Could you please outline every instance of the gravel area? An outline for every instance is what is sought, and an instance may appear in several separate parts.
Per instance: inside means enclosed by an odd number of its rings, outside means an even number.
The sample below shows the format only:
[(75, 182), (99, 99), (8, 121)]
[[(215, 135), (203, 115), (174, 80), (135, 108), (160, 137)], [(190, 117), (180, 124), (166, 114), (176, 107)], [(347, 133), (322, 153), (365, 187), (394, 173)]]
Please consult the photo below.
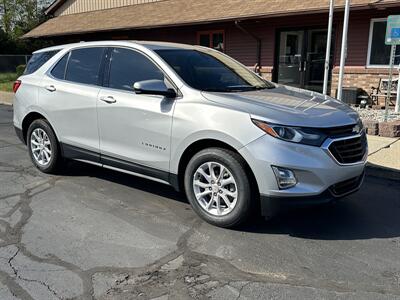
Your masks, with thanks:
[[(380, 109), (361, 108), (357, 107), (353, 107), (353, 109), (357, 111), (359, 114), (362, 120), (372, 120), (380, 122), (384, 121), (385, 110), (384, 109), (378, 110)], [(400, 120), (400, 113), (396, 113), (395, 114), (394, 109), (389, 109), (388, 114), (388, 121), (393, 121)]]

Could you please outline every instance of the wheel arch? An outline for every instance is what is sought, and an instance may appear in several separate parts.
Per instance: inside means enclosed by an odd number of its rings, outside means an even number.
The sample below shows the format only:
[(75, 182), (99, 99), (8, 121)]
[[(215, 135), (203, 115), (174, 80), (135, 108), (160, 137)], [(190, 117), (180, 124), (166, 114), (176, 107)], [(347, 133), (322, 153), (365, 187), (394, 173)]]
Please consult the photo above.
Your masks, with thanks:
[(245, 164), (246, 168), (246, 173), (249, 174), (249, 178), (251, 183), (252, 191), (254, 191), (253, 196), (259, 197), (259, 191), (257, 182), (254, 174), (245, 158), (238, 152), (236, 148), (220, 140), (209, 138), (198, 140), (192, 143), (185, 149), (180, 158), (178, 166), (178, 173), (177, 175), (179, 190), (183, 191), (184, 177), (185, 170), (188, 163), (193, 156), (200, 151), (209, 148), (221, 148), (233, 151), (240, 156), (243, 160)]
[(27, 141), (27, 135), (30, 124), (34, 121), (38, 119), (43, 119), (47, 121), (55, 134), (57, 139), (57, 135), (53, 127), (48, 119), (43, 114), (36, 111), (31, 111), (25, 116), (22, 122), (22, 134), (23, 140), (26, 145)]

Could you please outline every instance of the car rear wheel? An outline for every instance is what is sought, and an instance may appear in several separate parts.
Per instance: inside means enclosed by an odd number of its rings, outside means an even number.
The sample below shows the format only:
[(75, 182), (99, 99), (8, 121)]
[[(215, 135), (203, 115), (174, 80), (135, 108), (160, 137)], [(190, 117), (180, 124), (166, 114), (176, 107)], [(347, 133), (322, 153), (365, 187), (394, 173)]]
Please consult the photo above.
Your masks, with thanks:
[(249, 216), (251, 209), (251, 189), (245, 163), (240, 155), (232, 151), (221, 148), (210, 148), (201, 151), (195, 155), (189, 162), (185, 174), (185, 190), (190, 203), (197, 214), (206, 221), (212, 224), (222, 227), (234, 227), (245, 221)]
[(27, 139), (26, 138), (30, 156), (32, 161), (39, 170), (45, 173), (53, 173), (56, 171), (60, 159), (58, 142), (56, 138), (55, 134), (51, 127), (46, 120), (39, 119), (32, 122), (28, 128)]

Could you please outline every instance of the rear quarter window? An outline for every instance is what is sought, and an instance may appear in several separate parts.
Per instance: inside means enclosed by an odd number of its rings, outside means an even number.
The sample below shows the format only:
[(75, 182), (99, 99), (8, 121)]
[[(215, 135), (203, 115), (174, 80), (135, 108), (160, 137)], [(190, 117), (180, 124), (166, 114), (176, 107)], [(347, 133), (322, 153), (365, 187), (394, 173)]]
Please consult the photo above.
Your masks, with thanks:
[(28, 63), (24, 72), (24, 75), (28, 75), (33, 73), (35, 72), (41, 67), (57, 53), (60, 51), (58, 50), (53, 50), (55, 51), (50, 51), (37, 53), (33, 54), (31, 58)]
[(58, 62), (52, 70), (51, 73), (52, 76), (58, 79), (65, 79), (65, 73), (68, 60), (69, 56), (69, 53), (65, 54), (62, 59), (58, 61)]

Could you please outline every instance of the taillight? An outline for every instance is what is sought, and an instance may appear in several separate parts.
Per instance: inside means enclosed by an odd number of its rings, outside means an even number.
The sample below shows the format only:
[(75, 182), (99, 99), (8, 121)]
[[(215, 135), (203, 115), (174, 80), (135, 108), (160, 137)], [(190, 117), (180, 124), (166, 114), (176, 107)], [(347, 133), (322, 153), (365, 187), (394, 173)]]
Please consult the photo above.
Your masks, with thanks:
[(15, 94), (21, 85), (21, 80), (16, 80), (13, 85), (13, 91)]

